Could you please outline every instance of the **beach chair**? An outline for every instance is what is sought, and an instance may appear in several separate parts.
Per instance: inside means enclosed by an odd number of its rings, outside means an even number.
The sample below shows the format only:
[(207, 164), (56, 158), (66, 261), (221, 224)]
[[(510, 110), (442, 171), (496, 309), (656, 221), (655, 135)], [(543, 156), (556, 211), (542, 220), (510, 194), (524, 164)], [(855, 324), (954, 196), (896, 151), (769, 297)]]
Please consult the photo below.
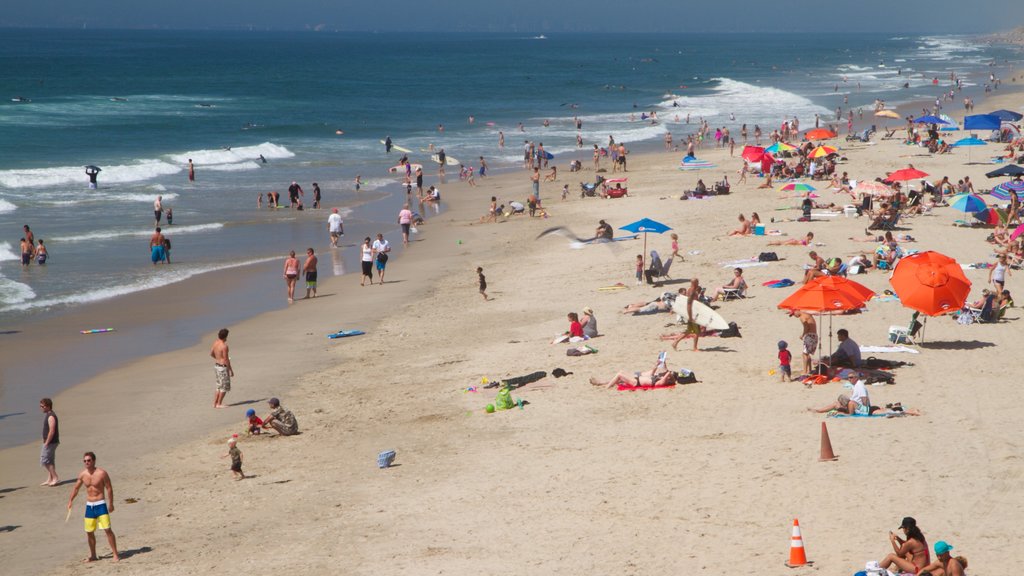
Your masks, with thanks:
[(881, 139), (882, 140), (888, 140), (895, 139), (894, 133), (900, 128), (894, 128), (892, 129), (886, 129), (886, 133), (885, 134)]
[(653, 284), (664, 279), (670, 278), (669, 274), (674, 258), (664, 262), (661, 261), (659, 256), (644, 273), (649, 284)]
[(895, 212), (891, 217), (879, 220), (868, 228), (877, 230), (890, 231), (895, 230), (901, 218), (902, 214), (901, 212)]
[(744, 282), (740, 287), (734, 288), (723, 288), (723, 300), (726, 301), (734, 299), (742, 299), (746, 298), (747, 285)]
[(996, 316), (994, 310), (995, 294), (988, 294), (985, 298), (982, 308), (976, 308), (966, 305), (960, 316), (969, 318), (962, 321), (963, 324), (980, 323), (992, 323), (996, 321)]

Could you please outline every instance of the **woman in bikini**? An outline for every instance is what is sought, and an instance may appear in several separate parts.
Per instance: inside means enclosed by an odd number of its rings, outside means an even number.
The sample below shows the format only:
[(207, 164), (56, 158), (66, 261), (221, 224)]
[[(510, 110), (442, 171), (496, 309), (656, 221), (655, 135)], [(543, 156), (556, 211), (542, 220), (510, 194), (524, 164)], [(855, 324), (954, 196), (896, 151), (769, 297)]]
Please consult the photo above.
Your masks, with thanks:
[(607, 383), (592, 377), (589, 382), (595, 386), (604, 386), (608, 388), (614, 388), (621, 384), (628, 386), (666, 386), (675, 384), (677, 375), (675, 372), (668, 370), (667, 365), (664, 359), (664, 355), (659, 355), (656, 365), (650, 370), (642, 372), (619, 372)]
[(738, 218), (741, 226), (737, 229), (729, 232), (728, 236), (746, 236), (752, 233), (751, 225), (743, 214), (740, 214)]
[(899, 538), (894, 532), (889, 532), (889, 539), (894, 551), (886, 556), (879, 564), (879, 568), (888, 569), (892, 564), (902, 572), (918, 573), (930, 563), (930, 555), (927, 543), (922, 532), (918, 527), (914, 518), (905, 516), (900, 527), (904, 532), (906, 539)]
[(808, 232), (805, 238), (801, 239), (794, 238), (785, 240), (777, 240), (769, 242), (767, 246), (780, 246), (785, 245), (804, 246), (808, 246), (812, 244), (814, 237), (813, 232)]
[(299, 263), (294, 251), (290, 251), (290, 255), (286, 260), (284, 266), (284, 276), (287, 285), (288, 303), (294, 303), (294, 292), (299, 270)]

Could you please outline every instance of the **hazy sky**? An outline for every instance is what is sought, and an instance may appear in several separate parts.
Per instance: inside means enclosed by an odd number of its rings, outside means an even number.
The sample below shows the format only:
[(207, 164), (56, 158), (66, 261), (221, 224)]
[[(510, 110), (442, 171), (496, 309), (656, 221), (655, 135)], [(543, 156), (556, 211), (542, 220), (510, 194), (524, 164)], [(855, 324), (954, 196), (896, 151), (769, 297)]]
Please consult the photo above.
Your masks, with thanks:
[(33, 0), (6, 2), (0, 14), (0, 26), (61, 27), (120, 28), (175, 28), (195, 29), (228, 28), (313, 29), (365, 31), (438, 31), (557, 32), (568, 31), (674, 32), (825, 31), (867, 31), (925, 33), (974, 33), (1005, 30), (1024, 24), (1024, 0), (600, 0)]

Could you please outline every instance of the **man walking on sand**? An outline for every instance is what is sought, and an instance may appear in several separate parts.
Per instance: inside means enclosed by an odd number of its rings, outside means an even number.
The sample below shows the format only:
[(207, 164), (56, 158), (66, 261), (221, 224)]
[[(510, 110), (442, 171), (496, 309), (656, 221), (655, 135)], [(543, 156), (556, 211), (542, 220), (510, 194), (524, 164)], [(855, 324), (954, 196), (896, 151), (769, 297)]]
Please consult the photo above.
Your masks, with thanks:
[(229, 355), (229, 348), (226, 341), (229, 333), (228, 328), (222, 328), (218, 333), (218, 338), (214, 343), (211, 350), (210, 355), (215, 361), (216, 393), (214, 403), (214, 408), (225, 408), (223, 402), (225, 395), (231, 390), (231, 379), (234, 375)]
[(806, 312), (794, 310), (789, 313), (791, 317), (796, 316), (802, 325), (803, 331), (800, 337), (803, 344), (803, 349), (804, 375), (811, 375), (812, 367), (812, 357), (816, 353), (818, 342), (816, 323), (813, 317)]
[(317, 267), (318, 260), (314, 253), (314, 249), (311, 247), (307, 249), (307, 255), (303, 267), (306, 284), (306, 299), (311, 297), (315, 298), (317, 294), (317, 278), (318, 274)]
[(96, 467), (96, 455), (92, 452), (85, 452), (83, 458), (85, 468), (78, 476), (67, 505), (67, 509), (70, 513), (75, 499), (81, 487), (85, 485), (87, 498), (84, 525), (91, 554), (83, 562), (97, 561), (95, 531), (97, 527), (104, 530), (115, 562), (119, 561), (115, 535), (110, 526), (110, 519), (109, 514), (114, 512), (114, 501), (112, 485), (110, 478), (106, 471)]
[(55, 469), (55, 451), (60, 442), (58, 418), (52, 408), (52, 399), (43, 397), (40, 401), (40, 409), (44, 412), (43, 439), (43, 443), (40, 458), (41, 465), (47, 470), (48, 476), (47, 480), (40, 484), (42, 486), (55, 486), (59, 483), (59, 479)]

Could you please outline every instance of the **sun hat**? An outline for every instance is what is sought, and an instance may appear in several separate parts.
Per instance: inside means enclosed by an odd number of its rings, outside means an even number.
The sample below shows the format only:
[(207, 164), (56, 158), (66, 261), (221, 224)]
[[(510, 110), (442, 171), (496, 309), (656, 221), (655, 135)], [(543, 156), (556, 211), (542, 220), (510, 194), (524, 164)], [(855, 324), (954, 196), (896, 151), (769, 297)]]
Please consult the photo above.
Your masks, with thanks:
[(947, 553), (954, 548), (945, 541), (939, 541), (934, 544), (934, 548), (936, 555), (941, 555)]
[(255, 415), (255, 410), (251, 408), (246, 411), (246, 417), (251, 417)]
[(233, 437), (228, 440), (228, 444), (231, 445), (235, 444), (237, 442), (237, 438)]
[(584, 307), (582, 310), (582, 312), (589, 315), (593, 315), (593, 311), (592, 308), (588, 307)]
[(280, 404), (279, 399), (275, 397), (273, 397), (268, 400), (268, 404), (273, 407), (278, 407)]
[(904, 517), (901, 523), (900, 528), (905, 529), (916, 527), (916, 520), (912, 517)]

